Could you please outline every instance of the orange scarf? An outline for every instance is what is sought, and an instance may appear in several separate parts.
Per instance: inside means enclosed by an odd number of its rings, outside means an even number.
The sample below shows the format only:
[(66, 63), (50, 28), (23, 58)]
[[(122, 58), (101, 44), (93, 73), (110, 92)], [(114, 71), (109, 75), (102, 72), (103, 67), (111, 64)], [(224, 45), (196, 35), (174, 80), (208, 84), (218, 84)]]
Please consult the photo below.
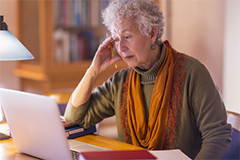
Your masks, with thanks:
[(163, 147), (166, 132), (168, 115), (170, 98), (172, 82), (173, 74), (173, 56), (170, 47), (166, 47), (166, 55), (163, 63), (158, 73), (155, 83), (152, 95), (150, 106), (149, 119), (147, 125), (146, 115), (141, 87), (140, 80), (140, 76), (137, 72), (132, 69), (130, 74), (129, 81), (128, 95), (127, 104), (127, 108), (128, 112), (127, 112), (129, 127), (131, 135), (133, 145), (140, 146), (144, 147), (151, 150), (158, 148), (162, 149)]

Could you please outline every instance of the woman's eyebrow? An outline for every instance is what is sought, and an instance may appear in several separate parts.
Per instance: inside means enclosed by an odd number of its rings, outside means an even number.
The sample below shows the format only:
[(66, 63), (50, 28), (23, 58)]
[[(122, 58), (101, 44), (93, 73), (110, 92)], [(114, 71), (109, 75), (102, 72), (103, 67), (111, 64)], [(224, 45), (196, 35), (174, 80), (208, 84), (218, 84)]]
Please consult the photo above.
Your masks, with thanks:
[[(119, 31), (120, 34), (126, 32), (126, 31), (130, 31), (130, 29), (128, 28), (124, 29)], [(116, 34), (116, 32), (114, 32), (112, 33)]]
[(128, 31), (130, 29), (125, 29), (120, 32), (121, 33)]

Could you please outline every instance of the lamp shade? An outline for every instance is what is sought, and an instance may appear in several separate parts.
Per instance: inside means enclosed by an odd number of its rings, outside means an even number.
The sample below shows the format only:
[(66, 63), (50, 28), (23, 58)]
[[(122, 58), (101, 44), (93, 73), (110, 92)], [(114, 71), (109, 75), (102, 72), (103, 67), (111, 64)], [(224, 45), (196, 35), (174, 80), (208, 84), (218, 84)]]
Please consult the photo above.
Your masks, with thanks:
[(0, 30), (0, 61), (8, 61), (25, 60), (31, 59), (35, 58), (33, 56), (25, 47), (10, 31), (6, 30)]

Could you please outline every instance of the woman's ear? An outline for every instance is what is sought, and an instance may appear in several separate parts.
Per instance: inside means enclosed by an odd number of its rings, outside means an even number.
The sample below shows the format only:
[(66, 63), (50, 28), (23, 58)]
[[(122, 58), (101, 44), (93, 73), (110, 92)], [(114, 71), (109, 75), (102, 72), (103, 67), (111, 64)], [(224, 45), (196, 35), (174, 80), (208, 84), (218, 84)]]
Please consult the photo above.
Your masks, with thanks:
[(158, 32), (158, 31), (157, 27), (153, 26), (151, 32), (150, 33), (152, 44), (154, 44), (156, 40)]

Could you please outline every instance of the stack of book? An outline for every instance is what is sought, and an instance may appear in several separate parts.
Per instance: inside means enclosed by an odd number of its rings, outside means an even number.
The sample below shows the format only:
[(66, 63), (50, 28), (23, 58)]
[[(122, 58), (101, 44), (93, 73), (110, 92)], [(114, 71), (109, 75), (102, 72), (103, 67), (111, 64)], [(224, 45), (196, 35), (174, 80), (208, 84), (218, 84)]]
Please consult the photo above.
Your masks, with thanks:
[(72, 139), (86, 135), (90, 134), (94, 134), (92, 133), (96, 132), (96, 126), (94, 125), (90, 125), (90, 127), (89, 128), (85, 128), (81, 127), (80, 126), (76, 124), (72, 124), (65, 122), (65, 120), (61, 117), (63, 124), (64, 127), (66, 132), (66, 135), (68, 139)]

